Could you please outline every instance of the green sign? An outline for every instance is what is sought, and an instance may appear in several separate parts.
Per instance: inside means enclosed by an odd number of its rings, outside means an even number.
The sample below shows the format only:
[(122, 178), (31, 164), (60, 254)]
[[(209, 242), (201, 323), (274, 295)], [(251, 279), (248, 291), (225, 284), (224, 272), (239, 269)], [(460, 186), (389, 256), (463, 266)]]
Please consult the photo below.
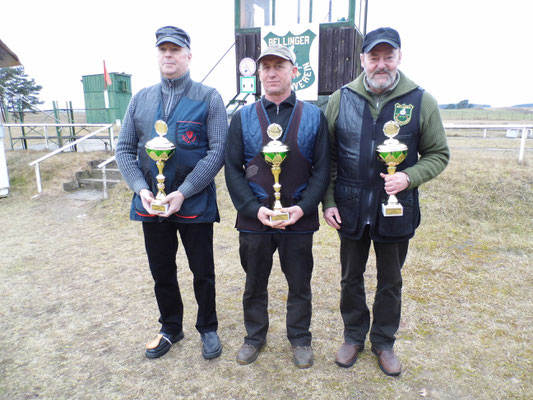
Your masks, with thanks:
[(292, 33), (290, 30), (284, 35), (280, 35), (270, 32), (263, 37), (267, 47), (274, 44), (278, 44), (289, 48), (296, 54), (296, 65), (298, 69), (296, 76), (292, 81), (292, 89), (297, 91), (309, 88), (315, 83), (316, 78), (316, 74), (310, 61), (311, 48), (313, 41), (317, 35), (310, 29), (308, 29), (302, 33), (297, 35)]

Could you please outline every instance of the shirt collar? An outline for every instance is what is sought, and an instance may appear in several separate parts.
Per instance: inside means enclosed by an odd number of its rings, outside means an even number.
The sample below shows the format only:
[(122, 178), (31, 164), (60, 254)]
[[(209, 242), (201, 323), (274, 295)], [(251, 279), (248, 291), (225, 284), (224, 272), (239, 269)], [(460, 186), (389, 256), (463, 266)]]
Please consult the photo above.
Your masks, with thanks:
[[(296, 102), (296, 95), (294, 91), (291, 91), (291, 93), (289, 97), (288, 97), (279, 104), (280, 108), (283, 105), (295, 106)], [(277, 106), (274, 102), (270, 101), (264, 96), (263, 95), (262, 99), (264, 107), (267, 108), (274, 106), (275, 107)]]

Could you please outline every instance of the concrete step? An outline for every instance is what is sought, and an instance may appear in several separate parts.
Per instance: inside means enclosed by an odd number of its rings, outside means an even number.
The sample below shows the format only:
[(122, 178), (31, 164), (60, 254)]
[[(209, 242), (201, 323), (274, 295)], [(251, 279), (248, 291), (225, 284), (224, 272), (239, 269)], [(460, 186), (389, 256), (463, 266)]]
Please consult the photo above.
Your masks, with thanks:
[[(103, 177), (102, 170), (96, 167), (105, 160), (93, 160), (88, 163), (88, 169), (76, 172), (74, 180), (63, 184), (63, 189), (66, 191), (73, 191), (81, 188), (96, 189), (103, 189)], [(122, 176), (115, 162), (111, 162), (106, 167), (106, 179), (108, 188), (113, 187), (122, 180)]]
[[(79, 185), (80, 187), (84, 188), (103, 189), (103, 179), (93, 178), (84, 178), (82, 179), (78, 179)], [(109, 188), (114, 186), (120, 182), (121, 182), (121, 180), (115, 179), (107, 179), (107, 187)]]

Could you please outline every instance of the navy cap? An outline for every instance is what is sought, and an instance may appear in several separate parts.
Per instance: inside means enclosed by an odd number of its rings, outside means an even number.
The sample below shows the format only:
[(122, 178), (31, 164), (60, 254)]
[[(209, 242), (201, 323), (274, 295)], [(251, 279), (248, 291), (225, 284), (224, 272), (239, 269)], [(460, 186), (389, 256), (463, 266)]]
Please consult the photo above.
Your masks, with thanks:
[(159, 28), (156, 33), (156, 46), (158, 46), (164, 42), (170, 42), (175, 44), (181, 47), (186, 47), (190, 49), (190, 37), (187, 32), (179, 28), (171, 26), (164, 26), (166, 27)]
[(384, 28), (379, 28), (368, 33), (366, 35), (363, 42), (363, 52), (368, 53), (377, 45), (381, 43), (386, 43), (390, 45), (396, 49), (401, 47), (401, 42), (399, 34), (396, 30), (388, 27), (382, 27)]

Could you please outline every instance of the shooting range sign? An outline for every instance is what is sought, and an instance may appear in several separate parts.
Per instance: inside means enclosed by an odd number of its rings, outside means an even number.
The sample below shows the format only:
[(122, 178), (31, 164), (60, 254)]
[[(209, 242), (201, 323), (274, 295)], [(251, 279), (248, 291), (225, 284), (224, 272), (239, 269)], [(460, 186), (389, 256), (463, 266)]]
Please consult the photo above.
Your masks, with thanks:
[(261, 37), (262, 51), (274, 44), (278, 44), (289, 48), (296, 54), (296, 65), (298, 69), (296, 76), (292, 81), (292, 88), (296, 93), (298, 98), (302, 100), (317, 100), (318, 96), (318, 67), (319, 61), (318, 57), (319, 47), (319, 24), (308, 24), (306, 25), (292, 25), (291, 27), (275, 26), (267, 26), (261, 28)]

